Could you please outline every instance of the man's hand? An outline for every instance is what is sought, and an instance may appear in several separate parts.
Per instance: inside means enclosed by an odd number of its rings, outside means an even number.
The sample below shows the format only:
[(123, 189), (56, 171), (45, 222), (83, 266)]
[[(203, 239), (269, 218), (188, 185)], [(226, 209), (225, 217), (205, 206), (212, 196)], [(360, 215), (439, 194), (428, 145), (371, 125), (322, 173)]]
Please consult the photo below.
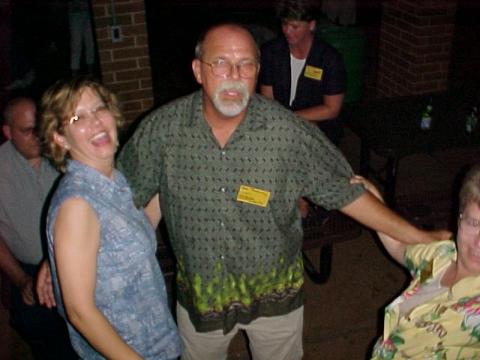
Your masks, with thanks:
[(40, 303), (48, 308), (51, 308), (56, 306), (53, 290), (52, 279), (50, 270), (49, 265), (47, 260), (44, 260), (40, 266), (37, 276), (36, 289), (37, 295)]
[(430, 231), (423, 231), (424, 235), (424, 243), (428, 243), (434, 241), (448, 240), (452, 239), (452, 232), (447, 230), (434, 230)]
[(35, 300), (32, 277), (25, 272), (6, 244), (6, 242), (0, 233), (0, 271), (4, 272), (11, 282), (20, 292), (22, 297), (22, 301), (27, 305), (35, 305)]
[(20, 291), (22, 297), (22, 301), (27, 305), (31, 306), (35, 305), (34, 289), (33, 284), (33, 280), (30, 276), (26, 275), (20, 284), (18, 284), (18, 287)]
[(298, 205), (300, 213), (302, 218), (306, 218), (308, 216), (309, 210), (309, 206), (310, 208), (308, 201), (302, 198), (301, 197), (298, 201)]

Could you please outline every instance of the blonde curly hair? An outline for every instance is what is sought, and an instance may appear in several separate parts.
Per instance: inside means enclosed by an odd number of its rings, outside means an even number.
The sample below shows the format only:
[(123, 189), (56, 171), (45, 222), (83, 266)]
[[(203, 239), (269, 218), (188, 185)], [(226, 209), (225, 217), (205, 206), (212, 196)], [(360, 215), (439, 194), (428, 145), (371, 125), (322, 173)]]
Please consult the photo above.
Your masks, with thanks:
[(54, 133), (64, 134), (64, 127), (68, 120), (74, 113), (76, 107), (84, 90), (88, 88), (102, 100), (111, 112), (119, 129), (124, 126), (125, 122), (119, 106), (117, 98), (113, 93), (100, 83), (89, 79), (79, 78), (68, 80), (60, 80), (46, 90), (41, 99), (41, 122), (39, 132), (40, 138), (44, 147), (45, 156), (49, 158), (55, 167), (60, 171), (64, 172), (66, 161), (69, 156), (68, 152), (54, 141)]

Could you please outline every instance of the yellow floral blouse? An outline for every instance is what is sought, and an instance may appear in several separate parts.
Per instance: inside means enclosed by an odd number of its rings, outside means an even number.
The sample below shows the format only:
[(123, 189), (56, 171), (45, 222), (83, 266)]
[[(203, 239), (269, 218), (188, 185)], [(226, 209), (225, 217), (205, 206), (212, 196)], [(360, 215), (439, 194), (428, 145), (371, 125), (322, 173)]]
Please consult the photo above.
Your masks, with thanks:
[(384, 331), (382, 336), (375, 345), (372, 359), (462, 359), (467, 360), (480, 359), (480, 276), (464, 278), (447, 291), (417, 306), (403, 317), (399, 316), (399, 304), (418, 292), (421, 287), (429, 283), (445, 269), (452, 261), (456, 260), (457, 253), (454, 241), (443, 241), (435, 243), (415, 245), (407, 248), (405, 256), (406, 265), (414, 278), (408, 288), (385, 309)]

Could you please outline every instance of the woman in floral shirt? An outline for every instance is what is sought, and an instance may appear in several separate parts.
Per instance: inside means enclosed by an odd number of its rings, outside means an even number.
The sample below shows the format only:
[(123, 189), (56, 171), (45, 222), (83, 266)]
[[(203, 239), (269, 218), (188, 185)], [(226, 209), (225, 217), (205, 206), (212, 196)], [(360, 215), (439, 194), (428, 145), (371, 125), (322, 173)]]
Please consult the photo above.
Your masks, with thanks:
[[(465, 179), (460, 194), (460, 212), (458, 223), (457, 241), (445, 241), (407, 246), (379, 232), (379, 236), (386, 249), (395, 260), (407, 267), (412, 275), (412, 281), (406, 290), (385, 309), (385, 315), (383, 336), (375, 344), (372, 359), (480, 359), (480, 164), (470, 170)], [(352, 182), (361, 183), (375, 195), (381, 199), (377, 189), (368, 181), (360, 177), (355, 177)]]

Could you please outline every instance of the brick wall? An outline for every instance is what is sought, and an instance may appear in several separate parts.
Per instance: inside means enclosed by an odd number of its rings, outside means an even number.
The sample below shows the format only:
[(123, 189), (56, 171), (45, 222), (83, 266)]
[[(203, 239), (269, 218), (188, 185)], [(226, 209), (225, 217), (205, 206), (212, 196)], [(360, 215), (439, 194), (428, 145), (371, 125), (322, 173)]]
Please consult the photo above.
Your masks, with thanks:
[(455, 23), (456, 0), (389, 0), (382, 3), (383, 11), (379, 48), (379, 63), (377, 83), (377, 95), (382, 96), (409, 95), (445, 90), (447, 86), (448, 74)]
[[(153, 104), (153, 95), (147, 30), (146, 25), (144, 0), (96, 0), (92, 3), (100, 62), (103, 83), (117, 94), (121, 103), (127, 121), (132, 122), (143, 113), (151, 108)], [(111, 25), (118, 25), (121, 33), (121, 41), (116, 42), (112, 41)]]

